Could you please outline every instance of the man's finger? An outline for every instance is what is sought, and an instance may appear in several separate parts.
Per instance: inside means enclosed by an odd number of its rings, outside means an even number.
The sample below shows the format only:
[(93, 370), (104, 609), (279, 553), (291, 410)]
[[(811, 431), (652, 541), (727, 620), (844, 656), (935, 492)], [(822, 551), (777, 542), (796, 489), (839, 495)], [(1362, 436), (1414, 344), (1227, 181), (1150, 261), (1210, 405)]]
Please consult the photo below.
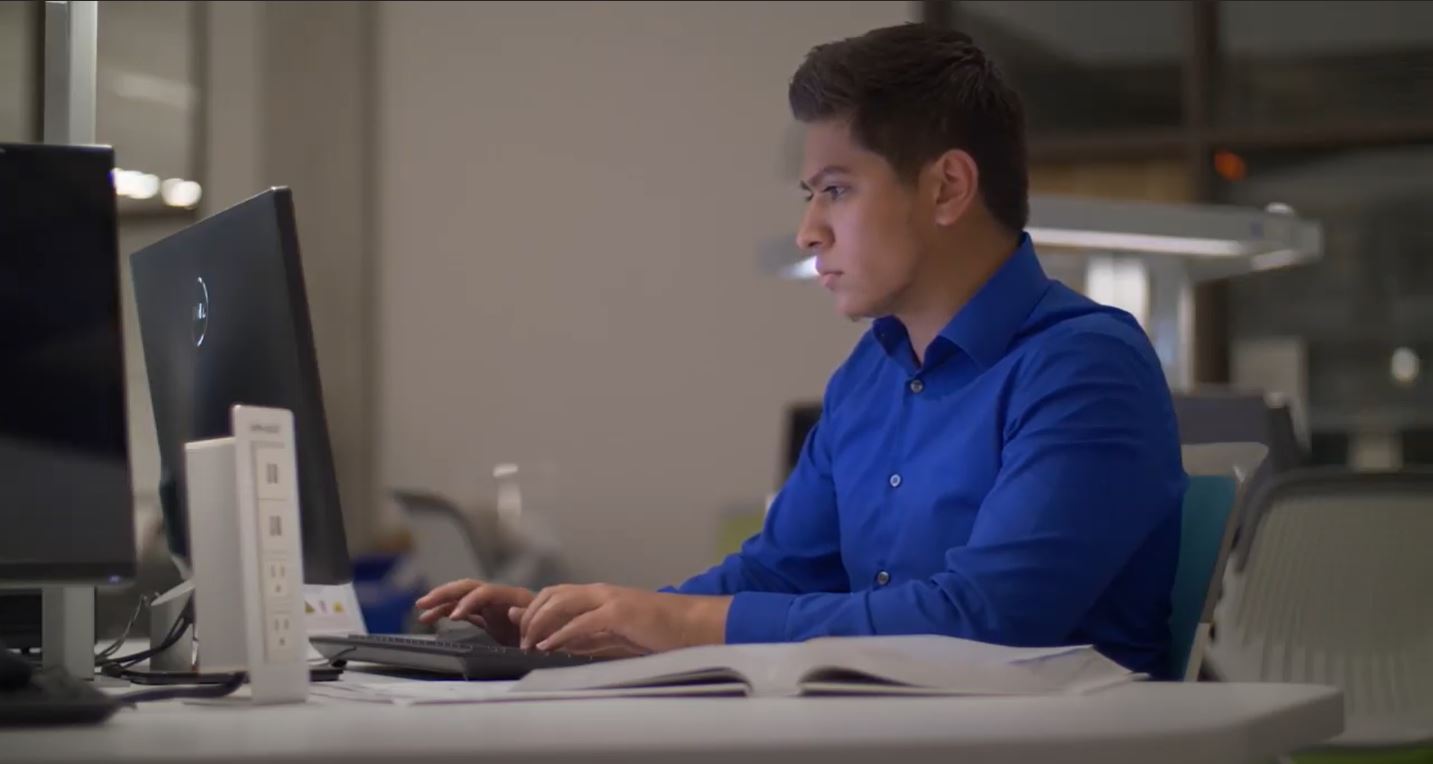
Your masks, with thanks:
[(430, 624), (450, 613), (452, 608), (452, 604), (443, 604), (428, 609), (421, 613), (418, 618), (421, 623)]
[(458, 599), (482, 583), (473, 579), (460, 579), (436, 587), (415, 601), (418, 607), (430, 608), (441, 602)]
[[(571, 588), (567, 585), (556, 585), (543, 588), (531, 602), (526, 605), (517, 623), (520, 634), (525, 635), (528, 631), (529, 625), (540, 609), (544, 607), (556, 595)], [(522, 645), (527, 646), (525, 638)]]
[(446, 597), (426, 595), (414, 601), (415, 607), (419, 609), (430, 609), (437, 606), (454, 604), (461, 596)]
[(454, 611), (454, 618), (466, 617), (467, 613), (501, 608), (515, 604), (525, 604), (532, 599), (532, 593), (523, 588), (496, 584), (484, 583), (464, 596)]
[(571, 642), (595, 638), (597, 634), (608, 630), (610, 608), (599, 607), (596, 609), (588, 610), (569, 620), (550, 635), (538, 642), (536, 648), (542, 651), (559, 650)]
[(525, 619), (527, 625), (522, 632), (522, 644), (526, 649), (531, 649), (571, 620), (597, 608), (603, 604), (600, 597), (592, 588), (582, 587), (554, 595), (539, 610), (531, 611)]
[(496, 625), (506, 625), (510, 623), (508, 612), (512, 607), (506, 603), (497, 602), (475, 610), (472, 615), (476, 616), (480, 616), (487, 621)]
[(483, 582), (473, 579), (459, 579), (435, 587), (418, 600), (419, 602), (430, 601), (439, 602), (443, 601), (456, 600)]
[(498, 593), (492, 585), (481, 584), (465, 594), (456, 604), (453, 608), (450, 618), (459, 619), (466, 617), (468, 613), (480, 610), (484, 607), (490, 605)]

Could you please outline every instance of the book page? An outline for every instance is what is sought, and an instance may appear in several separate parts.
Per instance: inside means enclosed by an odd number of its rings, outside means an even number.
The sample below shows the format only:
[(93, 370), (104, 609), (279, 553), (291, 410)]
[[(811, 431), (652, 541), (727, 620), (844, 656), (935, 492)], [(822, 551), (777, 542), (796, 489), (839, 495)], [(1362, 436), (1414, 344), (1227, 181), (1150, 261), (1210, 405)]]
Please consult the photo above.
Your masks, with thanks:
[(867, 683), (873, 692), (880, 692), (884, 684), (942, 694), (1034, 694), (1082, 692), (1140, 678), (1088, 646), (1041, 648), (1017, 648), (939, 636), (896, 636), (892, 637), (819, 639), (808, 643), (820, 663), (800, 677), (800, 684), (829, 691), (836, 685), (856, 689)]
[(514, 686), (514, 694), (595, 689), (697, 686), (705, 683), (740, 681), (758, 696), (798, 695), (808, 690), (889, 693), (895, 686), (928, 694), (1031, 694), (1087, 691), (1140, 678), (1087, 646), (1043, 648), (1015, 648), (939, 636), (822, 638), (803, 643), (706, 646), (577, 667), (534, 671)]
[[(527, 675), (513, 688), (515, 693), (593, 689), (607, 689), (661, 686), (697, 685), (715, 682), (740, 682), (751, 688), (753, 694), (780, 692), (779, 685), (784, 682), (786, 691), (794, 694), (800, 690), (797, 681), (801, 671), (780, 670), (782, 666), (799, 657), (794, 649), (796, 644), (704, 646), (567, 668), (537, 670)], [(784, 676), (773, 677), (773, 671)]]
[(704, 696), (739, 696), (747, 694), (747, 686), (739, 683), (688, 685), (672, 687), (659, 686), (634, 688), (550, 691), (516, 693), (511, 690), (516, 682), (452, 681), (409, 680), (400, 682), (375, 682), (347, 681), (312, 684), (310, 694), (330, 700), (401, 705), (464, 704), (492, 702), (625, 697)]

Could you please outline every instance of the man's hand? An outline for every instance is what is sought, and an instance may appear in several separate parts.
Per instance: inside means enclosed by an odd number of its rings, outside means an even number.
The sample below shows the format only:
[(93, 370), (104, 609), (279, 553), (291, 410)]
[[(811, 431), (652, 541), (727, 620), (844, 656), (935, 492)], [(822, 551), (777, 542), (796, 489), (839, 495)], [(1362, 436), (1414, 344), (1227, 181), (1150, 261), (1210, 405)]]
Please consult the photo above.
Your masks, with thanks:
[(509, 618), (510, 609), (525, 607), (534, 601), (535, 594), (526, 588), (494, 584), (468, 579), (463, 579), (439, 586), (417, 600), (416, 606), (425, 610), (419, 617), (420, 622), (430, 624), (445, 616), (452, 620), (465, 620), (487, 631), (499, 644), (517, 646), (520, 637), (517, 621)]
[(514, 607), (508, 618), (519, 625), (522, 647), (547, 651), (565, 649), (575, 652), (595, 652), (605, 654), (629, 654), (662, 651), (691, 646), (724, 643), (726, 618), (731, 597), (690, 596), (661, 593), (602, 584), (564, 585), (545, 588), (526, 607)]

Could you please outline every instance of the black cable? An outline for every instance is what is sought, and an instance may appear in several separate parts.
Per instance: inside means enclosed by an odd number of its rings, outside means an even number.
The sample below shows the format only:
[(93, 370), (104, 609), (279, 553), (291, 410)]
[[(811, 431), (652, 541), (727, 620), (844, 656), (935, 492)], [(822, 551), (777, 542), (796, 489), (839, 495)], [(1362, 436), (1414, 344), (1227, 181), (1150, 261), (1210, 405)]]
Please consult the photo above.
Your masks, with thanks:
[(308, 660), (309, 667), (330, 666), (341, 668), (346, 662), (345, 658), (348, 654), (357, 650), (357, 647), (348, 647), (332, 657), (322, 657)]
[(191, 623), (189, 619), (182, 616), (171, 626), (170, 630), (159, 644), (132, 654), (104, 661), (105, 665), (128, 666), (150, 658), (172, 647), (189, 627)]
[(141, 596), (123, 630), (122, 634), (107, 647), (94, 657), (97, 662), (107, 659), (114, 655), (128, 638), (140, 614), (156, 597), (156, 593), (148, 593)]
[(223, 697), (233, 693), (245, 682), (246, 672), (234, 672), (223, 683), (194, 686), (170, 687), (160, 689), (135, 691), (115, 696), (121, 703), (131, 704), (181, 698), (214, 698)]
[(187, 606), (174, 623), (160, 644), (129, 655), (102, 660), (97, 664), (103, 668), (110, 666), (127, 666), (150, 658), (168, 649), (178, 642), (184, 633), (193, 623), (192, 614)]

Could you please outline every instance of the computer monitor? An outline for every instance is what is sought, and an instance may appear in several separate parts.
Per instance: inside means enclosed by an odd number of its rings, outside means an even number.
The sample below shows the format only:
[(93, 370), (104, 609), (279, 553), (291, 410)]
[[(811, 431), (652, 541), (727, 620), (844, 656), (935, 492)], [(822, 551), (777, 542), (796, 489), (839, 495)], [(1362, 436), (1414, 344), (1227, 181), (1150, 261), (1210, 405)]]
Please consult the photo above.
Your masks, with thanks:
[(789, 405), (787, 412), (785, 446), (779, 483), (784, 483), (795, 469), (809, 433), (817, 424), (821, 415), (821, 404), (817, 402), (799, 402)]
[(286, 408), (294, 414), (305, 583), (333, 585), (351, 581), (351, 570), (309, 316), (291, 193), (287, 188), (274, 188), (195, 224), (130, 256), (158, 441), (162, 475), (160, 493), (171, 553), (188, 563), (184, 465), (186, 442), (231, 435), (230, 410), (235, 403)]
[(0, 144), (0, 588), (27, 582), (50, 584), (121, 583), (135, 574), (134, 515), (127, 428), (115, 197), (112, 183), (113, 151), (106, 147)]

